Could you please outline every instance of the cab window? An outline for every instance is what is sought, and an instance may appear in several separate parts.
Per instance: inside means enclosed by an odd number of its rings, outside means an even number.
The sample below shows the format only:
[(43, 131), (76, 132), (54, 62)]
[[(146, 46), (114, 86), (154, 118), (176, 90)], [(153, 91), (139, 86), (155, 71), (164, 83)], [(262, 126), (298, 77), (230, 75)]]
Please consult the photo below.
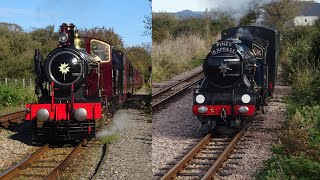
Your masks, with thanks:
[(98, 56), (101, 60), (103, 62), (109, 62), (110, 60), (110, 45), (104, 42), (97, 40), (93, 40), (95, 39), (91, 40), (90, 46), (91, 54)]

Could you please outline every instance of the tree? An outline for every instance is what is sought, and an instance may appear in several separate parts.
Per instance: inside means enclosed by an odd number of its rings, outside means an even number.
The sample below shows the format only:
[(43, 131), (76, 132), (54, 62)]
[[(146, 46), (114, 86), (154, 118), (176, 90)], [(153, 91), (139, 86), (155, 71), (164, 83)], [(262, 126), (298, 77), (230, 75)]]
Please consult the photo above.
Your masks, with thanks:
[(124, 47), (123, 41), (121, 36), (115, 32), (114, 32), (113, 28), (107, 28), (103, 26), (104, 27), (96, 27), (89, 29), (81, 29), (79, 30), (79, 34), (84, 37), (86, 37), (84, 36), (96, 38), (107, 42), (119, 49), (123, 49)]
[(300, 8), (300, 4), (301, 5), (298, 1), (299, 0), (281, 0), (279, 1), (272, 1), (271, 3), (267, 4), (264, 7), (265, 12), (266, 10), (266, 18), (265, 16), (266, 22), (267, 24), (278, 29), (282, 30), (283, 27), (285, 23), (292, 19), (299, 14), (301, 6)]
[[(145, 25), (146, 26), (144, 26), (146, 30), (145, 31), (143, 34), (145, 36), (152, 36), (152, 20), (150, 15), (145, 15), (145, 20), (143, 20), (143, 21)], [(152, 0), (149, 0), (150, 6), (150, 13), (152, 9)]]
[(50, 25), (43, 28), (35, 28), (29, 33), (33, 41), (39, 42), (41, 44), (36, 48), (39, 48), (41, 53), (45, 58), (48, 54), (48, 53), (52, 51), (52, 49), (56, 48), (58, 45), (58, 36), (59, 36), (58, 32), (54, 32), (54, 25)]
[(153, 42), (161, 43), (164, 39), (166, 39), (170, 38), (172, 31), (173, 27), (175, 26), (176, 22), (177, 21), (175, 17), (167, 13), (153, 13), (152, 18), (152, 38)]
[(256, 22), (257, 18), (258, 19), (262, 12), (261, 9), (261, 3), (259, 1), (255, 1), (253, 0), (250, 4), (251, 4), (247, 12), (240, 20), (240, 25), (248, 25), (252, 23)]
[(133, 66), (137, 69), (142, 73), (148, 76), (150, 75), (149, 69), (151, 66), (151, 56), (147, 49), (143, 48), (145, 47), (138, 46), (134, 46), (132, 47), (126, 48), (125, 51), (126, 56), (129, 58), (130, 62), (132, 62)]

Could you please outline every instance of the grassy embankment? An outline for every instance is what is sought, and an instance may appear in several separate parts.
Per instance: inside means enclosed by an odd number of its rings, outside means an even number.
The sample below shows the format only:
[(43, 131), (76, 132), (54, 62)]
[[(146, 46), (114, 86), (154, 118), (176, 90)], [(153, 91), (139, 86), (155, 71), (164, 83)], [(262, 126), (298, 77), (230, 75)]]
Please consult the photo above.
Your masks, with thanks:
[(176, 75), (189, 70), (202, 64), (202, 60), (206, 55), (211, 47), (207, 45), (206, 41), (199, 36), (194, 34), (190, 35), (182, 35), (174, 39), (166, 39), (160, 43), (153, 43), (153, 49), (152, 53), (153, 67), (152, 71), (153, 77), (153, 82), (157, 82), (169, 79)]
[(234, 25), (234, 21), (223, 13), (218, 16), (221, 18), (211, 18), (211, 14), (214, 17), (218, 17), (217, 12), (207, 12), (205, 18), (179, 18), (167, 13), (153, 13), (152, 20), (152, 74), (153, 82), (159, 82), (170, 79), (174, 76), (183, 72), (185, 72), (193, 68), (202, 64), (202, 59), (205, 58), (211, 47), (212, 43), (216, 40), (215, 35), (219, 34), (221, 30)]
[(282, 33), (282, 53), (281, 62), (286, 71), (288, 79), (292, 86), (292, 96), (287, 99), (288, 104), (287, 108), (288, 120), (284, 127), (278, 132), (279, 142), (272, 147), (273, 157), (267, 161), (264, 168), (257, 177), (257, 179), (319, 179), (320, 175), (320, 66), (319, 62), (320, 42), (320, 25), (314, 27), (305, 27), (289, 29)]
[(0, 115), (6, 114), (17, 111), (18, 110), (22, 110), (25, 108), (25, 104), (32, 102), (33, 102), (36, 97), (34, 96), (34, 92), (33, 88), (28, 87), (26, 88), (16, 85), (10, 85), (4, 86), (6, 85), (0, 85)]

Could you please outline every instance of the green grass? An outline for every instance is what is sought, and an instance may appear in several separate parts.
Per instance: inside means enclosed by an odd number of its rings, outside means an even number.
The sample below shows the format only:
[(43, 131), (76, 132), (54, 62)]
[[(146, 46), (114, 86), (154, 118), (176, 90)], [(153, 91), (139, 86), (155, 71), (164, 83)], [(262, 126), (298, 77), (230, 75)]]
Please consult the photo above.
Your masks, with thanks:
[(308, 180), (319, 179), (320, 171), (320, 162), (307, 158), (309, 157), (302, 154), (297, 156), (276, 155), (267, 161), (266, 160), (266, 165), (264, 169), (258, 174), (257, 179), (260, 180), (264, 180), (268, 179), (273, 180), (277, 179), (278, 180), (288, 180), (292, 179), (303, 180)]
[(103, 143), (108, 144), (112, 144), (118, 141), (119, 137), (120, 138), (118, 134), (116, 133), (113, 134), (104, 136), (99, 140)]
[(35, 98), (34, 92), (33, 88), (24, 88), (20, 86), (10, 85), (6, 86), (0, 86), (0, 107), (8, 107), (19, 106), (24, 105), (24, 104), (33, 102)]
[(25, 109), (25, 104), (29, 103), (34, 102), (36, 101), (36, 97), (34, 94), (34, 89), (29, 87), (25, 88), (21, 86), (14, 85), (10, 85), (4, 86), (5, 85), (0, 85), (0, 115), (3, 115)]

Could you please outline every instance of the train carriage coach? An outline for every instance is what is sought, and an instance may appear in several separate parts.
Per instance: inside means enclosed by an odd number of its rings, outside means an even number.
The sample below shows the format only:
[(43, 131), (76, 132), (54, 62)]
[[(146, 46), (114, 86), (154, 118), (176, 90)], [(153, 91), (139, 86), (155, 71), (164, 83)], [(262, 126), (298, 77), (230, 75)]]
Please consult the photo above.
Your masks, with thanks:
[(59, 46), (48, 54), (45, 60), (37, 49), (34, 57), (36, 81), (35, 92), (38, 96), (38, 103), (26, 104), (27, 112), (25, 120), (32, 121), (34, 138), (43, 138), (57, 140), (73, 140), (95, 135), (96, 130), (101, 122), (105, 120), (105, 116), (112, 113), (115, 109), (122, 105), (129, 95), (142, 86), (142, 78), (139, 72), (134, 68), (126, 57), (123, 52), (114, 48), (111, 44), (91, 37), (80, 37), (72, 23), (63, 23), (60, 27)]
[(193, 112), (203, 124), (208, 124), (210, 131), (214, 131), (216, 127), (223, 126), (233, 129), (242, 129), (246, 122), (250, 119), (257, 113), (261, 111), (264, 113), (264, 108), (267, 98), (271, 96), (273, 92), (277, 73), (277, 66), (279, 55), (279, 45), (280, 41), (279, 34), (277, 30), (262, 27), (252, 26), (241, 26), (223, 30), (221, 34), (222, 39), (212, 45), (211, 50), (205, 59), (203, 65), (204, 78), (199, 88), (195, 89), (193, 96), (194, 102), (192, 109)]

